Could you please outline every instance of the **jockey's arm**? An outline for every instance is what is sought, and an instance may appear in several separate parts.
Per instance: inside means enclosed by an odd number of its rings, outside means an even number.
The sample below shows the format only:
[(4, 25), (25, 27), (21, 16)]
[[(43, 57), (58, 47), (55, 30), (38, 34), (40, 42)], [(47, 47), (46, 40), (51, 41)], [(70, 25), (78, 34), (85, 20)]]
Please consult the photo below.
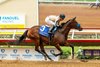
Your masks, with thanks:
[(46, 17), (45, 22), (51, 25), (55, 25), (55, 19), (53, 19), (50, 17)]

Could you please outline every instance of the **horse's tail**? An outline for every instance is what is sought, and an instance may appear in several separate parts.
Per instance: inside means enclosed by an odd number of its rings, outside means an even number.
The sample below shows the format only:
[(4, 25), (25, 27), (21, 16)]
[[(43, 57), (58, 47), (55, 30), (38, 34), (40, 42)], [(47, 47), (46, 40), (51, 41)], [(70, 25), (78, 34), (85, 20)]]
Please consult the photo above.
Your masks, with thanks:
[(20, 44), (25, 38), (26, 40), (28, 30), (26, 30), (21, 36), (19, 39), (16, 44)]

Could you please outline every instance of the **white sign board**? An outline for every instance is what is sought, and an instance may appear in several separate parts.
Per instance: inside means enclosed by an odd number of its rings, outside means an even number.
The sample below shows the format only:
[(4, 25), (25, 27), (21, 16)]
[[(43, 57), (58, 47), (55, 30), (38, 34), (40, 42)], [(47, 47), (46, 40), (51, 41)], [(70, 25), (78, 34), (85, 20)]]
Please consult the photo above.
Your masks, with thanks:
[(20, 26), (19, 29), (22, 25), (23, 28), (25, 25), (25, 15), (0, 15), (0, 26), (2, 27), (11, 28), (15, 28), (13, 27), (18, 28), (16, 27)]
[(0, 15), (0, 24), (25, 24), (25, 15)]

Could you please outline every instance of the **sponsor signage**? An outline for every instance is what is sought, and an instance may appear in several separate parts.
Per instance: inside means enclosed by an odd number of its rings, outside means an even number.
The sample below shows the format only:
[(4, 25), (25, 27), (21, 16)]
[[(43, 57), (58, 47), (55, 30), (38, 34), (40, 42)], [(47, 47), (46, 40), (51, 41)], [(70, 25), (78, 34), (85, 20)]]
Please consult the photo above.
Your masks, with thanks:
[(9, 57), (7, 53), (9, 53), (3, 48), (1, 48), (0, 51), (0, 59), (7, 59), (5, 58)]
[[(40, 61), (45, 60), (43, 55), (37, 52), (32, 48), (26, 49), (28, 48), (0, 48), (0, 60), (4, 60), (2, 59), (9, 60), (23, 60), (36, 61)], [(55, 51), (53, 52), (58, 53), (58, 51), (54, 48), (47, 48), (45, 49), (47, 53), (54, 61), (58, 61), (59, 59), (59, 57), (60, 56), (56, 57), (50, 53), (50, 50)]]
[(25, 26), (25, 15), (0, 15), (0, 28), (24, 28)]
[(18, 53), (18, 49), (12, 49), (10, 55), (11, 60), (12, 59), (16, 59), (14, 60), (19, 59), (17, 58), (21, 55)]
[(83, 55), (86, 56), (100, 56), (100, 49), (84, 49), (83, 51)]

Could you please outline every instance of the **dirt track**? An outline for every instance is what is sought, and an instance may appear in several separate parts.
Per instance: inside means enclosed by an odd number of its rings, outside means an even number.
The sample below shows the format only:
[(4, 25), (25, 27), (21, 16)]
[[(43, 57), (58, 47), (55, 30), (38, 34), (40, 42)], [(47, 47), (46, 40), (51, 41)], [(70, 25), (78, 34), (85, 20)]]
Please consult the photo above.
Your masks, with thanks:
[(94, 6), (94, 8), (90, 8), (90, 6), (88, 5), (74, 5), (60, 4), (40, 4), (39, 7), (40, 23), (40, 24), (44, 24), (45, 21), (44, 20), (46, 16), (51, 15), (60, 15), (58, 14), (63, 13), (68, 17), (63, 21), (65, 21), (75, 16), (77, 17), (77, 21), (81, 24), (83, 28), (100, 28), (100, 8), (98, 9), (97, 10)]
[(4, 61), (0, 62), (0, 67), (100, 67), (100, 62), (99, 62), (95, 60), (95, 61), (81, 62), (78, 60), (67, 60), (65, 61), (54, 62), (50, 61)]

